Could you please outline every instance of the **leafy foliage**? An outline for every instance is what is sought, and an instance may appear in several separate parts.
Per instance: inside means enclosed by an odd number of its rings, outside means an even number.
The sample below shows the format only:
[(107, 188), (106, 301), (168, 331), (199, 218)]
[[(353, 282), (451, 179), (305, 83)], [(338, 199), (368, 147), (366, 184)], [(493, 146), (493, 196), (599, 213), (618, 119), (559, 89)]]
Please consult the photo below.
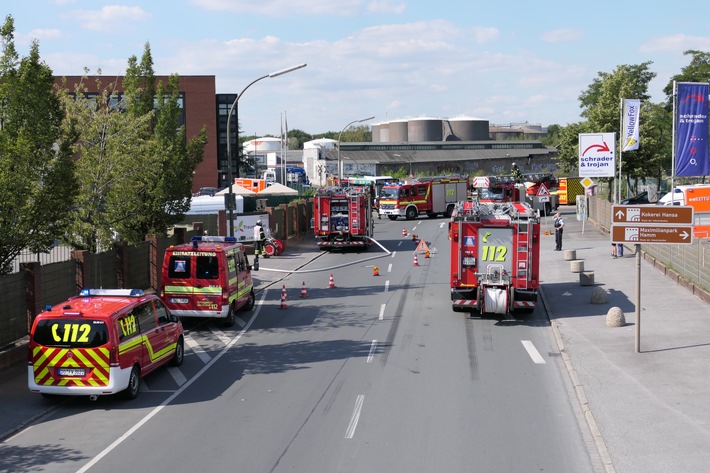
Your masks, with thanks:
[(76, 139), (76, 133), (71, 121), (65, 128), (61, 127), (64, 116), (60, 100), (52, 91), (54, 80), (52, 72), (40, 59), (38, 42), (32, 42), (28, 57), (19, 59), (14, 46), (14, 19), (8, 15), (2, 27), (2, 57), (0, 61), (0, 192), (3, 196), (0, 206), (0, 275), (9, 272), (14, 258), (24, 249), (39, 252), (47, 251), (63, 234), (68, 222), (68, 217), (75, 195), (76, 183), (73, 172), (72, 145)]

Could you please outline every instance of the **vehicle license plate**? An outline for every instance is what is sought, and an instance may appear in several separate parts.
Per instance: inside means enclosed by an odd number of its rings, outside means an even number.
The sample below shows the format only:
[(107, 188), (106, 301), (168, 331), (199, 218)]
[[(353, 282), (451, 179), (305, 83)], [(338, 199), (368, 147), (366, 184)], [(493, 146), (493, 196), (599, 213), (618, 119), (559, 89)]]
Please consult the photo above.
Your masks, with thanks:
[(187, 298), (171, 298), (170, 301), (171, 303), (180, 304), (186, 304), (189, 302)]
[(57, 373), (61, 376), (81, 377), (85, 376), (85, 369), (67, 368), (60, 368)]

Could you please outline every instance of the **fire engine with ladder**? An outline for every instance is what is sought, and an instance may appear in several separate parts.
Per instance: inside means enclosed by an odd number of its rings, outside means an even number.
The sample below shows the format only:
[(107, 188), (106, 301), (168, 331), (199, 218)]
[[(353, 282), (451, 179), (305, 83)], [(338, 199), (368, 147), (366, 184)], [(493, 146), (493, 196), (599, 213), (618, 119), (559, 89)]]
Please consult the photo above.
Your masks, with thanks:
[(525, 200), (525, 186), (508, 182), (492, 182), (493, 178), (477, 177), (472, 181), (476, 191), (471, 200), (458, 203), (449, 223), (449, 235), (451, 243), (450, 284), (453, 310), (475, 312), (482, 314), (508, 314), (515, 310), (532, 311), (537, 303), (539, 286), (540, 234), (540, 216)]
[(319, 189), (313, 200), (314, 212), (312, 224), (318, 247), (324, 250), (328, 250), (344, 248), (358, 248), (367, 249), (372, 243), (371, 238), (374, 232), (374, 228), (372, 200), (369, 187), (327, 187)]

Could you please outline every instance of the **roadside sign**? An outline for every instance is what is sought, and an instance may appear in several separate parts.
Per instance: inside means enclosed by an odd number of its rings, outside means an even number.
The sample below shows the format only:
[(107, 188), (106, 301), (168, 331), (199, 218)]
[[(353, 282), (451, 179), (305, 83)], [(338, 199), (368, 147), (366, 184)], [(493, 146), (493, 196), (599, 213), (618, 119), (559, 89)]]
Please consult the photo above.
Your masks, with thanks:
[(617, 243), (628, 243), (641, 244), (645, 243), (662, 244), (689, 244), (693, 242), (693, 227), (689, 225), (685, 226), (643, 225), (626, 225), (612, 224), (611, 241)]
[(590, 178), (589, 177), (585, 177), (581, 179), (580, 182), (585, 189), (588, 189), (594, 185), (595, 185), (594, 181)]
[(579, 177), (613, 177), (615, 174), (615, 133), (581, 133), (578, 135), (579, 143)]
[(679, 225), (692, 225), (694, 221), (694, 211), (693, 207), (687, 206), (645, 206), (623, 205), (612, 205), (612, 223), (660, 224)]
[(536, 195), (539, 197), (547, 196), (548, 198), (550, 195), (550, 193), (544, 183), (541, 183), (539, 187)]

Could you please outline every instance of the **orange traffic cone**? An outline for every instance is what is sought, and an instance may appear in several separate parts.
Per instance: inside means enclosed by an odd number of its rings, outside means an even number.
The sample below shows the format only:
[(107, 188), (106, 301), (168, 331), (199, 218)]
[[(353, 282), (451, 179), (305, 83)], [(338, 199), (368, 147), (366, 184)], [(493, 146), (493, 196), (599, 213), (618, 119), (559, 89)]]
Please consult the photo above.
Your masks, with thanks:
[(308, 297), (307, 290), (305, 284), (305, 280), (302, 284), (302, 288), (301, 290), (300, 297), (303, 298)]
[(418, 258), (416, 253), (414, 253), (413, 267), (414, 266), (419, 266), (418, 262)]
[(406, 227), (405, 229), (403, 226), (402, 235), (404, 237), (408, 236), (407, 235)]
[(281, 295), (280, 309), (286, 309), (287, 307), (286, 303), (287, 299), (287, 294), (286, 290), (285, 285), (283, 285)]
[(330, 274), (328, 288), (335, 288), (334, 280), (333, 275), (331, 272)]
[(374, 266), (373, 271), (373, 276), (379, 276), (379, 270), (377, 266)]
[(425, 258), (430, 258), (430, 254), (429, 250), (426, 250), (425, 253)]

